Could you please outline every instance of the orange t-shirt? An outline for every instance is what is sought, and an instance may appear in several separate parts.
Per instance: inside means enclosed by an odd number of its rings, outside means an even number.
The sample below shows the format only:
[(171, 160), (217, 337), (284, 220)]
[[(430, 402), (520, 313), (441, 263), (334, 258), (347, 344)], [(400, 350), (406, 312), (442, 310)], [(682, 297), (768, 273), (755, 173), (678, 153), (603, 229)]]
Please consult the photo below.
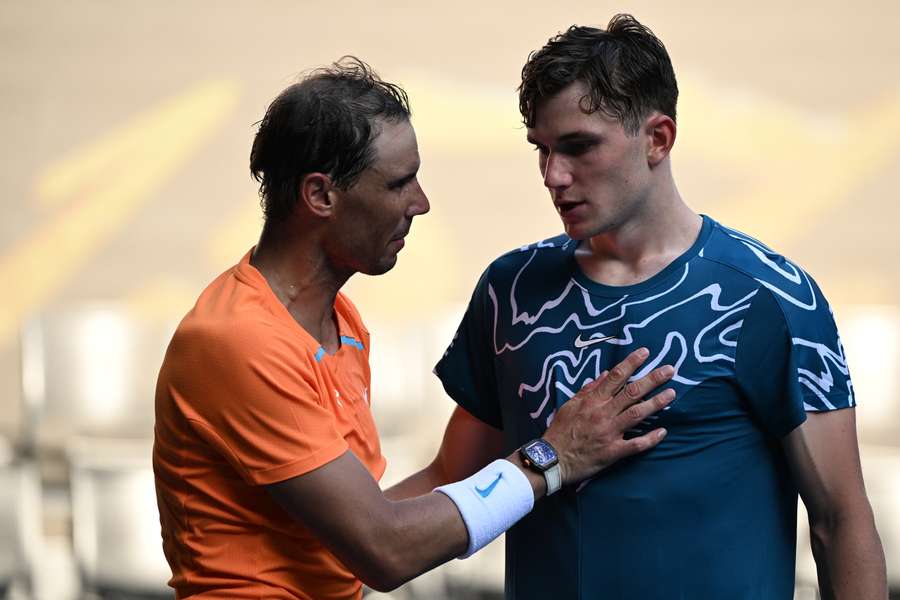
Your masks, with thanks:
[(338, 293), (334, 307), (342, 343), (339, 350), (331, 356), (293, 319), (249, 260), (250, 252), (238, 264), (212, 281), (180, 324), (167, 351), (157, 383), (155, 440), (153, 458), (164, 551), (174, 574), (170, 582), (178, 597), (329, 600), (361, 597), (361, 582), (304, 527), (295, 521), (270, 496), (264, 487), (311, 471), (351, 450), (377, 481), (386, 469), (369, 405), (369, 335), (350, 300)]

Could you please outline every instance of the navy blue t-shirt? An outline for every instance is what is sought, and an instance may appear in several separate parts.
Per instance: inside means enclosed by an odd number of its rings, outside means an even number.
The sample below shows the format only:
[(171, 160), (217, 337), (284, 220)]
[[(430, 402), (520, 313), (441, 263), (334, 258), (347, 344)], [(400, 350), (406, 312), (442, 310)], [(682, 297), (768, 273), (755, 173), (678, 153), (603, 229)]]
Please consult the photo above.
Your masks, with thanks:
[(677, 373), (669, 385), (678, 393), (671, 405), (630, 432), (632, 436), (663, 425), (669, 434), (656, 449), (620, 462), (579, 486), (570, 486), (536, 504), (535, 509), (507, 533), (506, 597), (520, 600), (556, 598), (613, 599), (792, 599), (794, 586), (797, 493), (788, 471), (780, 440), (805, 420), (806, 412), (838, 409), (855, 405), (848, 368), (830, 309), (815, 282), (801, 269), (756, 240), (706, 218), (694, 246), (658, 274), (641, 283), (620, 288), (598, 284), (581, 273), (573, 254), (578, 243), (563, 235), (510, 252), (493, 262), (479, 281), (456, 336), (435, 370), (449, 395), (467, 411), (503, 432), (507, 452), (544, 433), (557, 409), (589, 381), (640, 346), (651, 349), (636, 378), (663, 364), (674, 364)]

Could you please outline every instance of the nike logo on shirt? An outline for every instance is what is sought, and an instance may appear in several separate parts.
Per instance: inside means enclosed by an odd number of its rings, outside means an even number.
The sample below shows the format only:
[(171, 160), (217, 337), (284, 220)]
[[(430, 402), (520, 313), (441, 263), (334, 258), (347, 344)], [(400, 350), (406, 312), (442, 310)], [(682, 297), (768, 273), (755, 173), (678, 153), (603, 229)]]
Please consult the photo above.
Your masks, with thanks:
[(490, 495), (499, 482), (502, 477), (502, 473), (500, 473), (492, 483), (483, 489), (479, 488), (476, 484), (475, 488), (481, 497), (486, 498)]
[(614, 336), (606, 336), (595, 338), (582, 339), (581, 334), (579, 334), (574, 342), (574, 346), (579, 349), (582, 348), (609, 340), (614, 338)]

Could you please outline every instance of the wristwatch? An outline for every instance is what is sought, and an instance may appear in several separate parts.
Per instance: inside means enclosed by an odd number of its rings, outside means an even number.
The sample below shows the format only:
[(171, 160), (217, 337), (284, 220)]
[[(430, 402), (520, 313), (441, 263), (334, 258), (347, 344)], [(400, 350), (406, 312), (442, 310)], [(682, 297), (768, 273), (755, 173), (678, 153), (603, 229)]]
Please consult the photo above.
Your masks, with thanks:
[(558, 461), (558, 456), (552, 445), (541, 437), (527, 443), (520, 448), (519, 452), (525, 465), (543, 474), (546, 482), (548, 496), (560, 489), (561, 485), (561, 470)]

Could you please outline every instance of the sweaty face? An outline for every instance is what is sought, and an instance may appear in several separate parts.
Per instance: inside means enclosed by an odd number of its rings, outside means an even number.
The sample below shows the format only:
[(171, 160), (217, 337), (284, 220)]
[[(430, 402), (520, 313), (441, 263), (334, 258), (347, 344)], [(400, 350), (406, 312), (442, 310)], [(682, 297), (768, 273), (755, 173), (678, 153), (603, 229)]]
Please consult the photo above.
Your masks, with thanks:
[(351, 271), (374, 275), (385, 273), (396, 264), (398, 253), (403, 247), (414, 216), (426, 213), (431, 207), (416, 178), (420, 163), (415, 133), (410, 123), (403, 121), (378, 121), (381, 131), (373, 143), (375, 154), (374, 161), (361, 175), (355, 184), (345, 191), (335, 190), (337, 197), (335, 209), (336, 224), (335, 259)]
[(538, 152), (540, 172), (567, 234), (574, 239), (581, 240), (616, 229), (625, 223), (642, 208), (650, 183), (647, 157), (647, 140), (643, 135), (629, 136), (618, 121), (599, 111), (589, 114), (583, 112), (580, 104), (587, 92), (583, 83), (575, 82), (537, 106), (535, 127), (528, 129), (528, 140)]

